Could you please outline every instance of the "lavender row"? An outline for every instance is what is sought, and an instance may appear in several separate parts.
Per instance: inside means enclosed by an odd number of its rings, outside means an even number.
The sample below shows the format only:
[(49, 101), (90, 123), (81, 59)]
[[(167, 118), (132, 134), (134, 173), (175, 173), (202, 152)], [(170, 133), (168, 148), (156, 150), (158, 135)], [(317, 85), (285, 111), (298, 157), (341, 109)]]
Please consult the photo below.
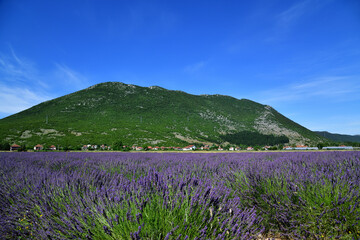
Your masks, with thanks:
[(0, 237), (7, 239), (258, 239), (268, 237), (279, 237), (295, 239), (317, 239), (326, 238), (359, 239), (360, 201), (359, 189), (360, 183), (360, 152), (307, 152), (305, 153), (202, 153), (10, 153), (0, 153)]

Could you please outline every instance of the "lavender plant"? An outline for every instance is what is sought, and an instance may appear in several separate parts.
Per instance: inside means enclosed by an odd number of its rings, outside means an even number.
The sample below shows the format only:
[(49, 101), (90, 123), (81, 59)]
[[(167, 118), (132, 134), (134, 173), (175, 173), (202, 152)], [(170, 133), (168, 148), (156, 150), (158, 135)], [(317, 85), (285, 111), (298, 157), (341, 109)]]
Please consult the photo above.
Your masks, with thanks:
[(47, 153), (0, 153), (0, 238), (5, 239), (257, 239), (274, 236), (292, 239), (355, 239), (359, 238), (360, 202), (359, 190), (360, 176), (360, 152), (250, 153), (197, 154), (191, 153)]

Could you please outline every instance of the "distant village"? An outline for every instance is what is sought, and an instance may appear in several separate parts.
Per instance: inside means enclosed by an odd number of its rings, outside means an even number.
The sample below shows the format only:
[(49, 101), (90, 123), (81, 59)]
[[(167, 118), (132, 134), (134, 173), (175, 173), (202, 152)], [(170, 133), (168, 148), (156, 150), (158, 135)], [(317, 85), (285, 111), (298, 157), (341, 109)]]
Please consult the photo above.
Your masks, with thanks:
[[(220, 146), (216, 145), (211, 146), (209, 145), (204, 145), (197, 147), (194, 145), (189, 145), (184, 147), (180, 147), (150, 146), (143, 147), (139, 146), (122, 146), (122, 149), (114, 149), (110, 146), (106, 145), (93, 145), (89, 144), (87, 145), (83, 145), (80, 150), (83, 151), (146, 151), (207, 151), (259, 151), (278, 150), (351, 150), (360, 149), (357, 147), (347, 146), (343, 145), (339, 146), (327, 146), (319, 148), (320, 147), (310, 147), (305, 145), (291, 146), (273, 146), (253, 147), (249, 146), (245, 148), (231, 146), (225, 147)], [(52, 145), (46, 148), (42, 144), (38, 144), (33, 147), (33, 151), (52, 151), (71, 150), (62, 148)], [(20, 145), (14, 144), (10, 146), (10, 151), (24, 151)]]

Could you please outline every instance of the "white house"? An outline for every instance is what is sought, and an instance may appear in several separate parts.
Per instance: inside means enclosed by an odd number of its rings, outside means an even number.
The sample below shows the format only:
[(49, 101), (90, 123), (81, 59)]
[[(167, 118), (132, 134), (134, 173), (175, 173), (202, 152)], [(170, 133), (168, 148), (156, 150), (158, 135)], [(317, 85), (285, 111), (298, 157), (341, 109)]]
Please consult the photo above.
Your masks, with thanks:
[(39, 151), (43, 150), (44, 147), (42, 145), (38, 144), (34, 146), (34, 151)]
[(196, 148), (194, 145), (190, 145), (185, 147), (181, 150), (187, 151), (191, 150), (195, 150)]
[(10, 146), (10, 151), (16, 151), (22, 147), (16, 144), (14, 144)]

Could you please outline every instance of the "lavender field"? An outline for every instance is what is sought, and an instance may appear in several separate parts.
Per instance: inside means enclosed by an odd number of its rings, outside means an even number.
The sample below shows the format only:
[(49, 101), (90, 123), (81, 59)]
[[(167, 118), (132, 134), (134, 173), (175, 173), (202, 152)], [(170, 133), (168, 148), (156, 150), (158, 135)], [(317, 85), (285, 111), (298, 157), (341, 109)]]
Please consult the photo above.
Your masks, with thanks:
[(44, 153), (0, 153), (0, 239), (262, 239), (268, 237), (287, 239), (360, 239), (360, 152), (232, 153)]

